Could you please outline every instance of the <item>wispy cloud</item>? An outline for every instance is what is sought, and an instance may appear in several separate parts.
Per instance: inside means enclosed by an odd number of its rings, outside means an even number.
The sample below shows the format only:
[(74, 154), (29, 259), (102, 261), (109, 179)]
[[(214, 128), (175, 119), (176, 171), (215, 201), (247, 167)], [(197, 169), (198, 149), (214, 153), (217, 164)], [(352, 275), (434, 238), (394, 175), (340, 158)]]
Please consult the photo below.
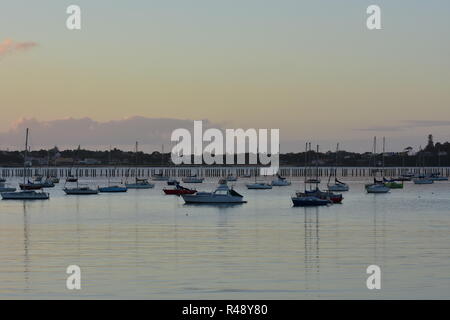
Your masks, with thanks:
[(38, 45), (36, 42), (17, 42), (11, 39), (7, 39), (2, 42), (0, 42), (0, 58), (5, 56), (11, 54), (18, 52), (25, 51), (35, 47)]

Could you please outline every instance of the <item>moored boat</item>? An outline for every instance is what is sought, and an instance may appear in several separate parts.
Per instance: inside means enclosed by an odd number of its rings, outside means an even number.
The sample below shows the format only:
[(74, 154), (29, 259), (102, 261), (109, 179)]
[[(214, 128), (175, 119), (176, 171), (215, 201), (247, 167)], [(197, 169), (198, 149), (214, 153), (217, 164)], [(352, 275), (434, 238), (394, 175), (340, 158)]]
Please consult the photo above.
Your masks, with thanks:
[(187, 204), (234, 204), (247, 203), (243, 200), (243, 196), (231, 188), (229, 188), (227, 184), (223, 184), (218, 186), (214, 192), (198, 192), (194, 194), (183, 194), (181, 195)]
[(197, 177), (197, 175), (189, 175), (191, 176), (184, 177), (182, 178), (182, 182), (187, 183), (202, 183), (204, 180), (204, 178)]
[(66, 194), (69, 195), (94, 195), (99, 193), (99, 190), (90, 188), (86, 186), (82, 187), (68, 188), (67, 187), (63, 189)]
[(335, 184), (331, 185), (327, 185), (329, 191), (342, 192), (344, 192), (349, 191), (349, 187), (346, 183), (339, 181), (336, 177), (335, 179)]
[(168, 195), (178, 195), (189, 194), (193, 194), (197, 192), (197, 190), (193, 189), (186, 188), (178, 184), (172, 189), (163, 189), (163, 192)]
[(331, 203), (331, 201), (318, 198), (318, 197), (305, 194), (297, 194), (296, 196), (291, 198), (292, 201), (294, 206), (300, 206), (304, 207), (311, 206), (325, 206)]
[(49, 193), (43, 192), (39, 192), (32, 190), (25, 190), (27, 191), (13, 192), (7, 192), (1, 193), (2, 199), (5, 200), (45, 200), (49, 199)]
[(420, 177), (422, 178), (417, 178), (413, 179), (414, 184), (422, 185), (427, 184), (433, 184), (434, 182), (434, 180), (424, 177)]
[(375, 184), (366, 185), (366, 189), (367, 193), (374, 193), (376, 194), (387, 193), (391, 190), (390, 189), (389, 187), (379, 183), (373, 183)]
[(272, 185), (268, 184), (269, 183), (260, 182), (256, 182), (254, 183), (246, 184), (247, 189), (258, 190), (272, 189)]
[(151, 183), (146, 179), (140, 179), (136, 178), (134, 183), (125, 183), (126, 188), (131, 189), (149, 189), (154, 188), (155, 185)]
[(333, 203), (342, 203), (343, 199), (343, 198), (342, 194), (339, 194), (328, 191), (322, 191), (318, 188), (315, 189), (317, 190), (305, 190), (304, 193), (298, 192), (296, 194), (297, 197), (301, 197), (303, 195), (316, 197), (322, 200), (328, 200), (332, 202)]

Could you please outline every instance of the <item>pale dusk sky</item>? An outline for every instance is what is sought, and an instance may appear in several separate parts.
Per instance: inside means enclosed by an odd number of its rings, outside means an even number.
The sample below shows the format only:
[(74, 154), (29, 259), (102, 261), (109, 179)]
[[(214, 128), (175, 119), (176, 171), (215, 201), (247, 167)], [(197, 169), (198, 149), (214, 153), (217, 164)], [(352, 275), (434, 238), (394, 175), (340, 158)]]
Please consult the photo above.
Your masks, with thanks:
[[(27, 123), (34, 123), (43, 133), (34, 140), (43, 146), (67, 143), (57, 139), (58, 130), (53, 125), (55, 120), (88, 118), (101, 125), (123, 122), (121, 137), (111, 136), (111, 145), (117, 140), (131, 148), (139, 133), (131, 128), (128, 137), (126, 127), (134, 117), (191, 120), (205, 119), (223, 128), (281, 128), (282, 151), (303, 149), (305, 140), (321, 143), (324, 149), (333, 149), (336, 142), (340, 142), (344, 149), (369, 152), (373, 135), (386, 136), (392, 149), (400, 149), (408, 145), (424, 145), (427, 133), (435, 134), (436, 140), (450, 140), (450, 1), (420, 1), (416, 0), (380, 1), (351, 0), (337, 1), (316, 0), (246, 1), (177, 0), (133, 1), (31, 1), (2, 1), (0, 8), (0, 148), (13, 148), (18, 139), (12, 137)], [(82, 31), (70, 31), (65, 28), (66, 7), (71, 4), (80, 5), (82, 12)], [(382, 9), (382, 30), (370, 31), (366, 28), (366, 7), (377, 3)], [(159, 145), (161, 141), (152, 141), (148, 133), (142, 133), (149, 138), (147, 145)], [(75, 136), (79, 121), (74, 120), (71, 130)], [(87, 145), (89, 141), (84, 136), (79, 143)], [(52, 134), (45, 134), (46, 127), (52, 127)]]

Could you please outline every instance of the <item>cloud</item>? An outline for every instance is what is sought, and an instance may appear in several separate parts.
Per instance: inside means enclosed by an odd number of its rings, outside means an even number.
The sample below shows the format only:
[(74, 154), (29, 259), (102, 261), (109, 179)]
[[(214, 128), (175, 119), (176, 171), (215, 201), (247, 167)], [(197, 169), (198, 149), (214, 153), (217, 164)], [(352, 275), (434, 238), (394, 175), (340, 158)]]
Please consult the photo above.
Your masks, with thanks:
[[(147, 152), (161, 149), (163, 143), (166, 151), (170, 151), (171, 137), (172, 131), (178, 128), (184, 128), (193, 131), (193, 120), (187, 120), (167, 118), (150, 118), (138, 116), (123, 119), (103, 122), (97, 121), (87, 117), (83, 118), (71, 118), (46, 121), (41, 121), (34, 118), (23, 118), (14, 122), (6, 132), (0, 132), (0, 149), (18, 149), (23, 148), (26, 127), (30, 129), (30, 141), (32, 149), (48, 148), (56, 145), (61, 148), (73, 148), (79, 145), (88, 149), (104, 149), (110, 146), (128, 150), (132, 150), (136, 141), (139, 141), (140, 149)], [(220, 124), (214, 124), (207, 120), (203, 120), (203, 128), (221, 128)]]
[(7, 39), (2, 42), (0, 42), (0, 58), (5, 56), (11, 54), (18, 52), (29, 50), (32, 48), (36, 47), (38, 44), (35, 42), (15, 42), (15, 41), (11, 39)]

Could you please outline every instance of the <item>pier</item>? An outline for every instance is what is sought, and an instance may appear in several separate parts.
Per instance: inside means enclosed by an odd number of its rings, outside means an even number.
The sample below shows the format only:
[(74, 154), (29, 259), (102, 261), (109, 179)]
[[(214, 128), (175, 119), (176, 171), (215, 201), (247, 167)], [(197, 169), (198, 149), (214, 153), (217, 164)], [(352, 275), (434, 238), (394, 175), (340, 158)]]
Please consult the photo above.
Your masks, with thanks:
[[(228, 175), (245, 176), (243, 175), (259, 176), (263, 176), (264, 167), (241, 166), (213, 167), (200, 166), (196, 167), (158, 167), (154, 166), (152, 167), (75, 167), (71, 168), (65, 167), (31, 167), (24, 169), (23, 167), (9, 168), (0, 168), (0, 177), (5, 178), (30, 177), (39, 176), (65, 178), (69, 176), (91, 178), (114, 177), (132, 177), (149, 178), (154, 174), (161, 174), (173, 177), (183, 177), (196, 174), (201, 177), (224, 177)], [(446, 177), (450, 177), (450, 167), (391, 167), (387, 168), (359, 167), (320, 167), (316, 168), (294, 167), (280, 167), (279, 171), (280, 175), (287, 177), (298, 177), (313, 176), (326, 177), (330, 176), (343, 177), (369, 177), (374, 176), (375, 171), (378, 176), (395, 177), (408, 172), (420, 175), (439, 174)]]

